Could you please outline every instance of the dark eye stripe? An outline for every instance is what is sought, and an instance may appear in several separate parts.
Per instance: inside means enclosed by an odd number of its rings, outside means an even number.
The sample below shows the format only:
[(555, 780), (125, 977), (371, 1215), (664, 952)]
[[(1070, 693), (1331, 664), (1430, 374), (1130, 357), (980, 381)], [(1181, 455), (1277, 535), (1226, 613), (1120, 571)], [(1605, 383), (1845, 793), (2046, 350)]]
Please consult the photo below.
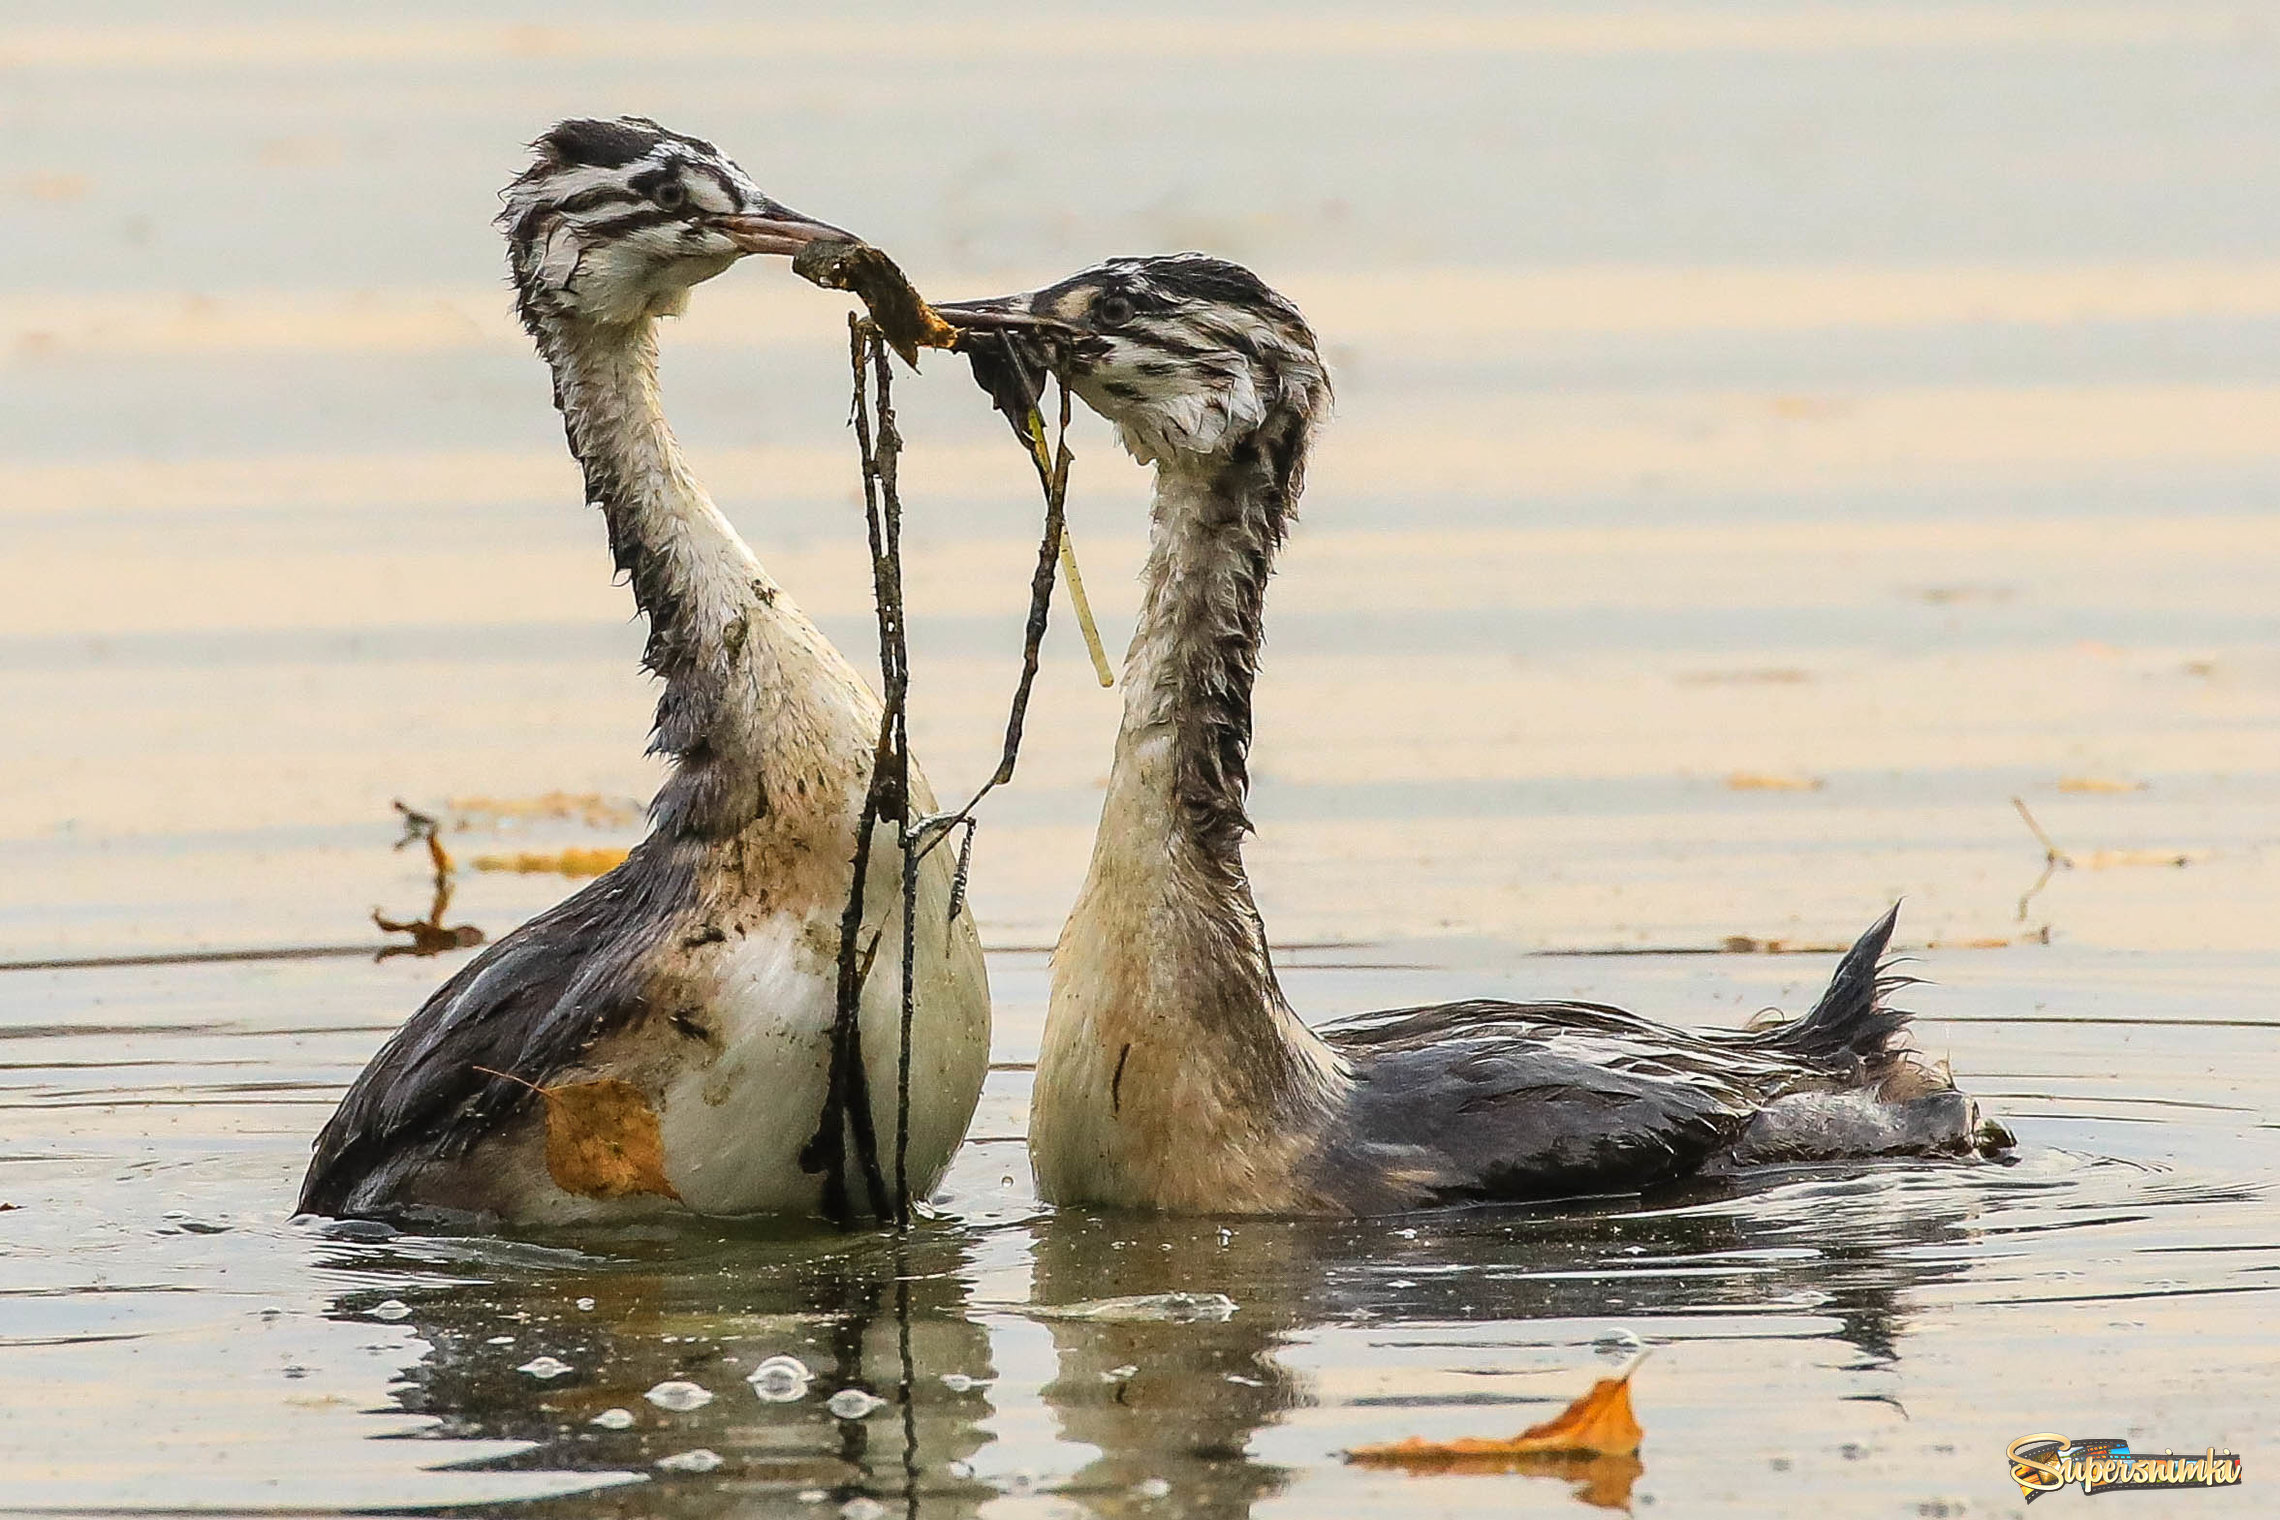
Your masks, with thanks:
[(618, 186), (608, 185), (586, 189), (563, 198), (555, 208), (564, 213), (580, 213), (613, 204), (638, 203), (641, 198)]

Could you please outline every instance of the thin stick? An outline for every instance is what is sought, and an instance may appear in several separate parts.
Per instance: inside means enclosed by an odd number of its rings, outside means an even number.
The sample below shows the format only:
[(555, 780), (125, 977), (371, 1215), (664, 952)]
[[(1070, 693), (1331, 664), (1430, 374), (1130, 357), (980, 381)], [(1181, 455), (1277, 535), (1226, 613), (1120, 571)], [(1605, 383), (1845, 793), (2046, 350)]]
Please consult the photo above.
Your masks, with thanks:
[(2074, 868), (2075, 861), (2058, 847), (2033, 816), (2022, 798), (2013, 795), (2012, 804), (2045, 851), (2044, 867), (2036, 880), (2018, 899), (2016, 921), (2022, 923), (2027, 920), (2030, 903), (2048, 884), (2057, 870)]
[(1113, 688), (1114, 676), (1086, 595), (1073, 544), (1073, 537), (1064, 525), (1060, 553), (1060, 565), (1089, 655), (1101, 688)]

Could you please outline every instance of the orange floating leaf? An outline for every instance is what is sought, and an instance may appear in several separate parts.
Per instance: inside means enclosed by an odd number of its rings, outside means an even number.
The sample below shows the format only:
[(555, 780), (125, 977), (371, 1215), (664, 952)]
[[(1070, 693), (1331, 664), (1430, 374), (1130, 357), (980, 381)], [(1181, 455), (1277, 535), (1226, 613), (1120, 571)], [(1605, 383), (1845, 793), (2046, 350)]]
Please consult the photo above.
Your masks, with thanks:
[(1629, 1380), (1644, 1354), (1615, 1377), (1601, 1380), (1557, 1416), (1509, 1438), (1460, 1438), (1440, 1443), (1415, 1437), (1394, 1443), (1357, 1448), (1344, 1454), (1350, 1463), (1397, 1468), (1416, 1473), (1524, 1473), (1580, 1479), (1586, 1486), (1577, 1496), (1593, 1503), (1626, 1503), (1631, 1482), (1643, 1469), (1635, 1458), (1643, 1435), (1629, 1401)]

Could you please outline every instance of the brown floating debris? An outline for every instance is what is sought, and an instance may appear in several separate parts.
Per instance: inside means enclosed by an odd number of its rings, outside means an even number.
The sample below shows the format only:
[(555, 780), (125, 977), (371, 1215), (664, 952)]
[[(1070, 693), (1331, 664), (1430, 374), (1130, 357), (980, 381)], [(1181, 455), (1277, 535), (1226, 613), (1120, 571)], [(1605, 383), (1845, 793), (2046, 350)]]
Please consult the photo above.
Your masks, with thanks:
[(599, 876), (623, 863), (630, 853), (627, 849), (601, 847), (589, 848), (574, 847), (550, 852), (522, 852), (474, 857), (473, 867), (480, 871), (525, 874), (556, 874), (575, 879)]
[[(2017, 902), (2017, 920), (2024, 923), (2031, 901), (2059, 870), (2080, 868), (2095, 871), (2119, 868), (2142, 867), (2182, 868), (2203, 857), (2203, 853), (2167, 849), (2100, 850), (2079, 858), (2060, 849), (2034, 817), (2022, 798), (2014, 796), (2011, 803), (2045, 851), (2043, 871)], [(2047, 926), (2043, 932), (2047, 940)]]
[(2086, 776), (2060, 778), (2056, 788), (2062, 793), (2087, 794), (2118, 794), (2149, 790), (2151, 785), (2145, 782)]
[(659, 1118), (640, 1088), (615, 1077), (546, 1087), (491, 1068), (475, 1067), (478, 1072), (512, 1082), (537, 1092), (545, 1103), (547, 1164), (551, 1178), (566, 1191), (593, 1198), (619, 1198), (646, 1192), (679, 1201), (679, 1194), (666, 1176)]
[(576, 821), (594, 829), (632, 825), (640, 820), (644, 809), (638, 801), (628, 798), (607, 797), (597, 793), (571, 793), (552, 791), (528, 798), (497, 798), (485, 796), (454, 797), (445, 804), (454, 816), (454, 826), (463, 830), (473, 827), (495, 827), (509, 821), (540, 820)]
[(1629, 1381), (1643, 1355), (1615, 1377), (1601, 1380), (1557, 1416), (1509, 1438), (1462, 1438), (1439, 1442), (1414, 1437), (1394, 1443), (1357, 1448), (1344, 1454), (1349, 1464), (1396, 1469), (1415, 1474), (1520, 1474), (1557, 1477), (1582, 1483), (1575, 1497), (1599, 1507), (1627, 1508), (1632, 1485), (1644, 1469), (1636, 1457), (1643, 1437), (1629, 1399)]
[(1744, 791), (1819, 791), (1825, 787), (1825, 780), (1817, 777), (1741, 772), (1734, 772), (1726, 777), (1725, 784), (1729, 790)]
[(1743, 935), (1729, 935), (1722, 940), (1719, 947), (1722, 953), (1735, 954), (1798, 954), (1843, 953), (1849, 946), (1833, 943), (1806, 943), (1775, 938), (1761, 938)]
[(394, 847), (399, 850), (414, 842), (425, 842), (433, 870), (433, 893), (429, 913), (424, 919), (394, 920), (375, 907), (372, 914), (374, 924), (385, 933), (408, 933), (411, 942), (384, 946), (375, 957), (382, 960), (399, 955), (430, 956), (484, 944), (485, 934), (473, 925), (445, 927), (441, 921), (450, 904), (456, 867), (441, 841), (439, 822), (431, 815), (415, 810), (399, 799), (392, 804), (403, 818), (405, 831)]
[(854, 293), (863, 301), (874, 325), (905, 362), (915, 366), (921, 348), (951, 349), (957, 345), (959, 331), (935, 313), (890, 257), (870, 243), (852, 240), (819, 240), (806, 245), (793, 260), (793, 272), (820, 287)]

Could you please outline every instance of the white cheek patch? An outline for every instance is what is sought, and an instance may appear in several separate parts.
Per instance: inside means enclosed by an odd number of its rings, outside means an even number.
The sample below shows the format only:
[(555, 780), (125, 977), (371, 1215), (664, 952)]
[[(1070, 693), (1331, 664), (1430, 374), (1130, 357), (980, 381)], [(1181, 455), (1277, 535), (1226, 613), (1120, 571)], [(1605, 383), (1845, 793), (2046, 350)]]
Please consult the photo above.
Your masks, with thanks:
[(1256, 428), (1265, 419), (1267, 407), (1250, 364), (1233, 359), (1233, 373), (1206, 387), (1182, 386), (1170, 380), (1128, 382), (1146, 386), (1140, 407), (1135, 410), (1127, 403), (1113, 403), (1117, 410), (1131, 413), (1121, 421), (1118, 430), (1128, 452), (1144, 464), (1176, 454), (1213, 455)]

